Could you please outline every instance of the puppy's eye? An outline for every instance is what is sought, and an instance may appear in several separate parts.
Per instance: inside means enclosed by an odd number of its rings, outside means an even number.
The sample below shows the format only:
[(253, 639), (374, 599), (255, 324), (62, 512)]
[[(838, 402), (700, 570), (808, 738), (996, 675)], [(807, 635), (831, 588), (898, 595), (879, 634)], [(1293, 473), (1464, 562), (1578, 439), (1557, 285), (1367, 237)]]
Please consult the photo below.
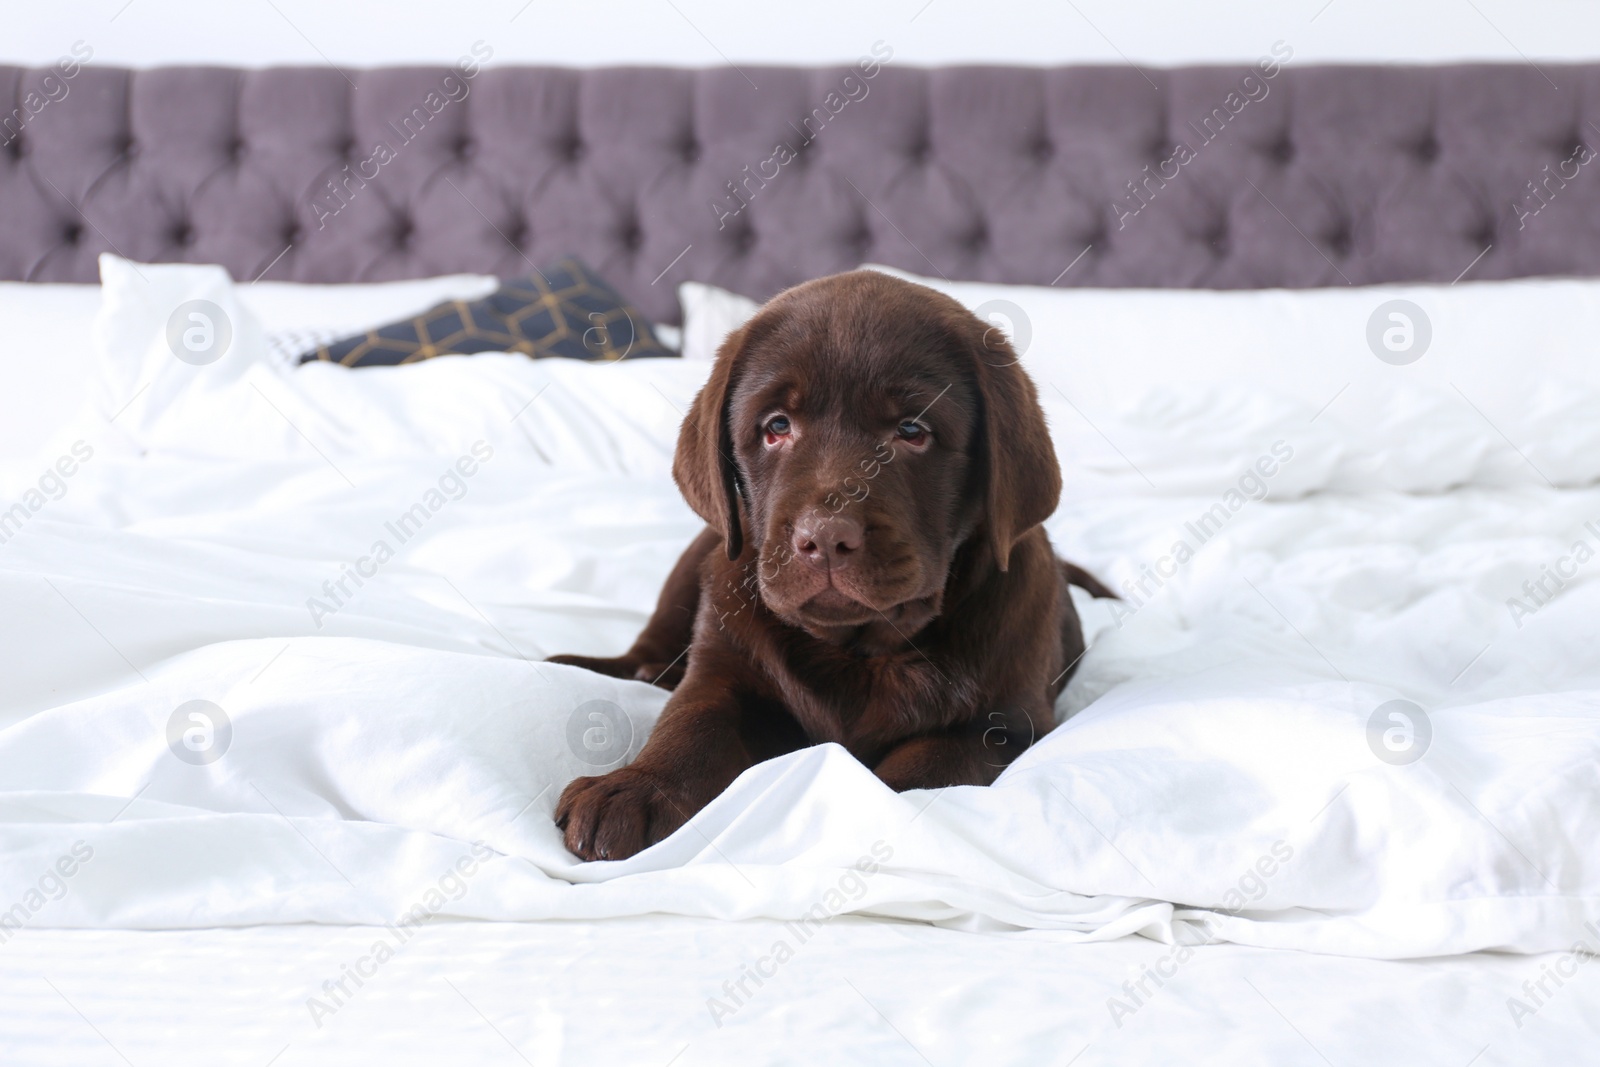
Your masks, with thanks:
[(925, 442), (929, 432), (925, 426), (913, 420), (904, 420), (897, 426), (897, 436), (901, 439), (913, 444), (920, 444)]
[(789, 436), (792, 430), (791, 421), (784, 415), (775, 415), (768, 419), (763, 428), (768, 444), (776, 443), (778, 439)]

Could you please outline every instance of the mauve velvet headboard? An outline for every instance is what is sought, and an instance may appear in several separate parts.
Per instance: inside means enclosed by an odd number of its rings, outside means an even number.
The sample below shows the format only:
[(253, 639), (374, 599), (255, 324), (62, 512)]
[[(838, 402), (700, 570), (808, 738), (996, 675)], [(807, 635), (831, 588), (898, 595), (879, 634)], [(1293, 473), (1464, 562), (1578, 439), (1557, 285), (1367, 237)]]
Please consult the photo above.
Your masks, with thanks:
[(1297, 287), (1370, 283), (1600, 272), (1600, 177), (1585, 174), (1600, 127), (1600, 66), (1309, 67), (1153, 69), (1114, 67), (910, 69), (870, 57), (858, 68), (626, 69), (483, 68), (281, 69), (0, 69), (0, 279), (95, 281), (95, 254), (108, 249), (139, 260), (221, 262), (237, 277), (325, 282), (392, 279), (461, 271), (515, 274), (575, 251), (654, 318), (676, 321), (675, 283), (698, 278), (762, 298), (789, 284), (871, 260), (953, 278), (1082, 286)]

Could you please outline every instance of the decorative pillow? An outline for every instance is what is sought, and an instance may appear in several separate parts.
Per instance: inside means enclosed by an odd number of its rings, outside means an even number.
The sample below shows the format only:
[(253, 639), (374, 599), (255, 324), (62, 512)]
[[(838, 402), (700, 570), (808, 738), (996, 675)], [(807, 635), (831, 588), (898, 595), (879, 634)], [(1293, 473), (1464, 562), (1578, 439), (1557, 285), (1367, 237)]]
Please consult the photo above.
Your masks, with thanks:
[(575, 258), (566, 258), (546, 270), (524, 277), (503, 280), (498, 289), (480, 300), (450, 300), (417, 315), (321, 346), (301, 357), (300, 362), (327, 361), (354, 367), (413, 363), (440, 355), (485, 352), (517, 352), (536, 358), (557, 356), (604, 363), (629, 358), (674, 356), (659, 342), (645, 317)]

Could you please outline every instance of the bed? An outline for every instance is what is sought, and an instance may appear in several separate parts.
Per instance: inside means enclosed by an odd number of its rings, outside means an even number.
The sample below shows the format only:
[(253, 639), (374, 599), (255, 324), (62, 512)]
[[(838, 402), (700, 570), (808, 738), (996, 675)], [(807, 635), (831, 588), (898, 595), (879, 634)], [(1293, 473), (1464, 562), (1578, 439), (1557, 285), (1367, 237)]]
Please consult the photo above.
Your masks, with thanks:
[[(0, 114), (59, 81), (0, 157), (0, 293), (24, 336), (46, 339), (66, 300), (95, 308), (69, 417), (34, 457), (0, 465), (3, 688), (0, 692), (0, 1047), (7, 1063), (635, 1062), (662, 1063), (1581, 1062), (1597, 1038), (1593, 955), (1600, 950), (1600, 584), (1600, 366), (1591, 355), (1600, 313), (1599, 193), (1584, 170), (1600, 67), (1297, 68), (1284, 48), (1248, 68), (906, 69), (877, 47), (852, 68), (714, 70), (392, 69), (5, 71)], [(1051, 539), (1124, 593), (1123, 602), (1079, 602), (1093, 644), (1057, 709), (1062, 722), (989, 788), (891, 794), (838, 747), (818, 746), (754, 768), (675, 836), (627, 862), (577, 864), (549, 821), (563, 783), (637, 753), (666, 694), (541, 661), (554, 652), (616, 653), (628, 643), (697, 522), (667, 476), (677, 424), (707, 365), (684, 357), (598, 365), (488, 354), (366, 370), (291, 362), (295, 346), (578, 253), (653, 320), (685, 328), (676, 286), (703, 282), (757, 301), (808, 277), (867, 264), (923, 279), (1005, 326), (1039, 385), (1067, 486)], [(231, 324), (229, 351), (203, 367), (171, 358), (168, 320), (199, 300)]]

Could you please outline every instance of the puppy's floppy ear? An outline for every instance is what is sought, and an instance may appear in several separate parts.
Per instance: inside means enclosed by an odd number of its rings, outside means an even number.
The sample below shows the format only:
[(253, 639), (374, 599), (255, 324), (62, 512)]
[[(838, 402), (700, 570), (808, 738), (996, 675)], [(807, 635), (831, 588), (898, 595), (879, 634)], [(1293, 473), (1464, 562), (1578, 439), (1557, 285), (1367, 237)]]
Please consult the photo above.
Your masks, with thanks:
[(691, 508), (722, 536), (729, 559), (736, 559), (742, 551), (743, 542), (739, 508), (738, 472), (734, 464), (731, 434), (726, 411), (732, 390), (735, 367), (743, 351), (748, 330), (747, 325), (731, 333), (720, 346), (710, 377), (697, 395), (681, 425), (673, 463), (673, 477)]
[(1007, 570), (1012, 547), (1023, 534), (1049, 517), (1057, 507), (1061, 489), (1061, 473), (1033, 382), (1020, 365), (1020, 359), (1004, 335), (971, 315), (972, 357), (983, 410), (979, 465), (980, 477), (986, 477), (984, 520), (999, 569)]

